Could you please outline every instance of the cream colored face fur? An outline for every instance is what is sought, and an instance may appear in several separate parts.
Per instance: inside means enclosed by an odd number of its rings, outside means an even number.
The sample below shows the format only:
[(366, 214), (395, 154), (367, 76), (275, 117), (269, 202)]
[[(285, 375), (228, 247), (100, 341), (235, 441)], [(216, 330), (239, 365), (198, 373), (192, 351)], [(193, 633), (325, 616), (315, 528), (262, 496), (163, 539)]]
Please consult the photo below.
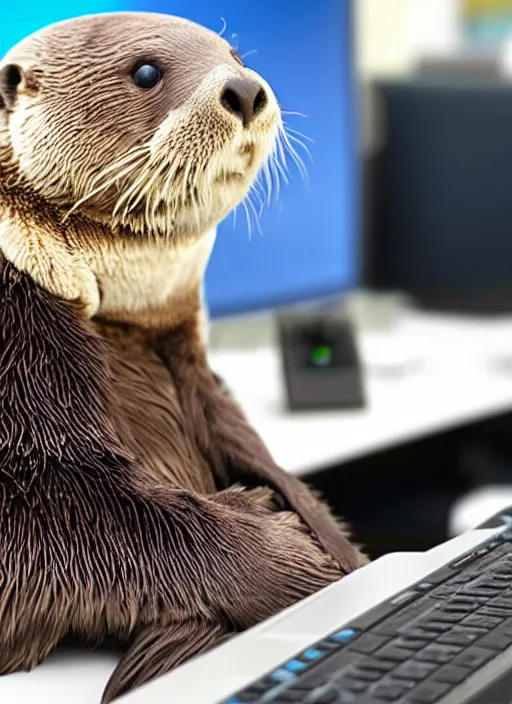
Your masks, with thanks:
[[(59, 222), (54, 224), (68, 244), (54, 243), (59, 251), (51, 255), (38, 252), (52, 239), (53, 223), (46, 223), (36, 244), (26, 219), (10, 209), (0, 210), (0, 248), (10, 258), (48, 285), (48, 277), (74, 279), (76, 271), (82, 282), (49, 284), (60, 295), (69, 296), (86, 285), (89, 314), (120, 308), (156, 306), (164, 295), (172, 296), (173, 288), (196, 284), (202, 277), (212, 244), (212, 230), (247, 194), (257, 174), (273, 150), (281, 120), (280, 111), (270, 85), (242, 64), (226, 40), (200, 26), (176, 17), (143, 13), (114, 13), (76, 19), (50, 26), (19, 43), (1, 62), (0, 156), (8, 154), (18, 173), (17, 187), (51, 205)], [(222, 104), (221, 97), (228, 82), (249, 80), (259, 85), (267, 96), (265, 105), (248, 125)], [(160, 67), (163, 79), (152, 89), (141, 89), (132, 79), (137, 66), (148, 63)], [(112, 237), (89, 238), (80, 234), (79, 217), (106, 229)], [(57, 264), (62, 256), (72, 268), (66, 275)]]

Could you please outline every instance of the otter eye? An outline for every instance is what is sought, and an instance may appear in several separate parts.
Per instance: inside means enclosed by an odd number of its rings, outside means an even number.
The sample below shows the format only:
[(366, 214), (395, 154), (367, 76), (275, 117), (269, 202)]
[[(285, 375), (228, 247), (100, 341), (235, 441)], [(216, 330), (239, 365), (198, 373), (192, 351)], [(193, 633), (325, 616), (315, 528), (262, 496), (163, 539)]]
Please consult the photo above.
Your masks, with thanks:
[(142, 64), (133, 72), (133, 80), (136, 86), (142, 89), (147, 90), (155, 87), (162, 79), (162, 71), (156, 66), (152, 64)]

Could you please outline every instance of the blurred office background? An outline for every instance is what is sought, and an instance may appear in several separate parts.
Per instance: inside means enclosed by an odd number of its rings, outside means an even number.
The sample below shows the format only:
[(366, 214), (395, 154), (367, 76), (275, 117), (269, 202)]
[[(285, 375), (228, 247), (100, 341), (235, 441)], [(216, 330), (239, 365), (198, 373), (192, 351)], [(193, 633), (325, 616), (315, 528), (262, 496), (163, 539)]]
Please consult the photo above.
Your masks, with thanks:
[[(322, 491), (337, 512), (346, 517), (373, 556), (396, 549), (426, 549), (512, 502), (512, 21), (512, 0), (256, 0), (245, 4), (237, 0), (78, 0), (71, 6), (58, 2), (42, 5), (34, 1), (3, 7), (0, 28), (0, 57), (20, 38), (48, 23), (85, 13), (118, 10), (148, 10), (183, 15), (225, 34), (251, 66), (270, 80), (283, 107), (287, 138), (281, 142), (281, 190), (260, 210), (266, 184), (221, 225), (207, 277), (207, 300), (212, 315), (211, 352), (213, 366), (221, 372), (279, 463)], [(291, 307), (339, 316), (355, 332), (365, 403), (335, 410), (290, 411), (283, 371), (283, 339), (276, 334), (276, 314)], [(329, 366), (329, 345), (316, 345), (314, 352)]]

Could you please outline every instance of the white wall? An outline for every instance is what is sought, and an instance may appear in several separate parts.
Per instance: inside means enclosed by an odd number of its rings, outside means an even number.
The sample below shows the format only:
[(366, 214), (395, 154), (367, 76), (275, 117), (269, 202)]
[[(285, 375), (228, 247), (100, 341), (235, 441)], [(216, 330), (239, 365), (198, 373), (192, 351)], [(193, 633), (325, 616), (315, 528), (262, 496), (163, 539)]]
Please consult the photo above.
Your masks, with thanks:
[(459, 21), (459, 0), (354, 0), (356, 12), (356, 38), (357, 56), (360, 74), (364, 78), (376, 75), (400, 75), (411, 71), (416, 58), (426, 53), (430, 54), (449, 53), (457, 48), (460, 42)]

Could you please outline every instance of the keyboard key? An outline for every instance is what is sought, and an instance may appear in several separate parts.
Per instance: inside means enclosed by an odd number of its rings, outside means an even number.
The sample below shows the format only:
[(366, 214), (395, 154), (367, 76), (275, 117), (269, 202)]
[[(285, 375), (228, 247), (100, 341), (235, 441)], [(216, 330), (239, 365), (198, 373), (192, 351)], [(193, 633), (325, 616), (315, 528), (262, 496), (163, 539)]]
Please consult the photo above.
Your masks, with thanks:
[(360, 666), (349, 669), (346, 674), (355, 680), (368, 683), (378, 681), (383, 675), (382, 671), (366, 669)]
[(371, 696), (380, 699), (391, 702), (395, 701), (406, 695), (415, 685), (415, 683), (389, 679), (388, 680), (384, 680), (370, 690)]
[(422, 592), (427, 592), (433, 589), (435, 585), (434, 584), (433, 582), (427, 581), (423, 581), (425, 582), (421, 582), (415, 586), (416, 589)]
[[(477, 599), (481, 599), (485, 600), (494, 598), (500, 596), (502, 593), (502, 589), (498, 588), (489, 588), (481, 586), (473, 587), (469, 586), (464, 588), (463, 593), (467, 593)], [(467, 592), (465, 591), (467, 588)]]
[(439, 664), (444, 664), (452, 661), (455, 656), (461, 652), (463, 648), (459, 646), (447, 645), (435, 643), (427, 646), (426, 648), (416, 655), (416, 660), (423, 661)]
[(477, 550), (471, 553), (463, 556), (459, 558), (454, 562), (450, 566), (455, 569), (460, 569), (465, 567), (475, 561), (478, 557)]
[(338, 682), (339, 687), (344, 691), (350, 692), (355, 694), (359, 694), (367, 691), (370, 685), (370, 683), (359, 680), (354, 679), (350, 677), (347, 677)]
[(304, 693), (294, 690), (285, 690), (278, 695), (277, 698), (273, 699), (273, 704), (291, 704), (301, 702), (303, 701)]
[(309, 701), (313, 704), (332, 704), (339, 701), (339, 694), (337, 690), (333, 689), (328, 689), (318, 694), (313, 696)]
[(452, 579), (450, 579), (448, 583), (452, 588), (454, 585), (459, 586), (465, 584), (471, 581), (476, 579), (480, 576), (479, 573), (471, 572), (466, 570), (465, 572), (454, 575)]
[(500, 594), (505, 591), (509, 586), (509, 582), (501, 578), (497, 578), (493, 575), (489, 576), (486, 576), (479, 581), (480, 586), (491, 589), (496, 589)]
[(477, 669), (481, 667), (494, 657), (495, 657), (495, 653), (492, 650), (477, 646), (472, 646), (458, 655), (453, 661), (453, 665), (458, 665), (472, 669)]
[(454, 577), (455, 573), (453, 569), (447, 566), (441, 568), (432, 574), (428, 575), (427, 581), (436, 585), (440, 584), (447, 581), (450, 577)]
[(384, 645), (390, 641), (389, 637), (375, 635), (371, 634), (364, 634), (355, 641), (350, 647), (350, 648), (356, 652), (369, 655), (373, 653)]
[(275, 671), (269, 675), (269, 678), (275, 682), (279, 683), (293, 680), (296, 676), (288, 670), (284, 668), (280, 668)]
[(393, 672), (393, 677), (407, 680), (413, 680), (418, 682), (426, 678), (437, 669), (437, 664), (412, 660), (401, 665), (398, 669)]
[(421, 628), (424, 628), (428, 631), (432, 631), (436, 634), (442, 633), (450, 630), (452, 626), (450, 623), (444, 622), (437, 620), (437, 609), (435, 613), (427, 614), (416, 621), (416, 625)]
[(484, 629), (489, 631), (503, 623), (503, 618), (494, 617), (488, 616), (481, 616), (477, 614), (473, 614), (465, 618), (460, 624), (470, 627), (476, 627)]
[(460, 615), (460, 620), (480, 609), (483, 606), (474, 600), (472, 600), (465, 603), (459, 601), (454, 603), (448, 602), (444, 605), (444, 612), (454, 613)]
[(385, 660), (378, 658), (369, 659), (360, 665), (356, 665), (367, 671), (382, 673), (388, 673), (396, 667), (396, 662), (391, 660)]
[(326, 655), (328, 651), (321, 650), (317, 648), (310, 648), (305, 651), (301, 654), (301, 659), (305, 659), (307, 661), (316, 661), (320, 659)]
[(338, 632), (331, 635), (330, 638), (336, 642), (343, 644), (346, 644), (356, 639), (360, 632), (351, 628), (346, 628)]
[(302, 662), (298, 659), (293, 659), (287, 663), (284, 667), (288, 670), (293, 673), (297, 673), (303, 671), (308, 667), (307, 663)]
[(461, 621), (465, 616), (466, 610), (451, 609), (447, 608), (448, 609), (440, 609), (436, 611), (436, 619), (438, 622), (450, 624), (457, 623)]
[(509, 619), (512, 615), (512, 601), (510, 606), (499, 606), (491, 605), (485, 606), (479, 609), (478, 613), (479, 615), (492, 616)]
[(398, 605), (402, 606), (415, 600), (419, 596), (418, 592), (410, 590), (410, 591), (403, 592), (399, 594), (390, 601), (394, 605)]
[(465, 681), (473, 672), (469, 669), (458, 665), (448, 664), (439, 669), (432, 676), (433, 680), (453, 685), (457, 685)]
[(397, 647), (402, 648), (408, 651), (411, 655), (425, 647), (425, 642), (421, 640), (416, 640), (411, 638), (405, 637), (401, 637), (391, 642)]
[(419, 704), (434, 704), (446, 694), (452, 688), (450, 684), (432, 681), (430, 682), (425, 682), (421, 684), (414, 690), (408, 694), (410, 701)]
[(479, 640), (478, 645), (484, 647), (500, 652), (506, 649), (512, 645), (512, 634), (507, 632), (501, 627), (487, 634)]
[[(500, 596), (488, 602), (488, 605), (491, 606), (507, 608), (512, 607), (512, 590), (508, 590), (503, 592)], [(508, 580), (512, 579), (507, 577), (507, 581)]]
[(403, 663), (411, 658), (411, 651), (407, 649), (398, 647), (392, 643), (382, 649), (378, 651), (377, 656), (382, 659), (391, 661), (394, 663)]
[(447, 602), (443, 606), (444, 609), (448, 611), (470, 612), (477, 609), (481, 606), (480, 602), (473, 596), (464, 595), (459, 593), (459, 594), (450, 597)]
[(407, 625), (406, 627), (400, 630), (400, 634), (414, 640), (421, 640), (427, 643), (433, 641), (440, 635), (434, 631), (425, 629), (425, 628), (413, 625)]
[(459, 626), (456, 626), (450, 631), (440, 636), (437, 640), (438, 643), (465, 647), (478, 640), (484, 636), (487, 632), (482, 629), (476, 629)]
[(333, 641), (326, 639), (315, 644), (315, 647), (319, 649), (328, 653), (335, 651), (340, 649), (341, 643)]

